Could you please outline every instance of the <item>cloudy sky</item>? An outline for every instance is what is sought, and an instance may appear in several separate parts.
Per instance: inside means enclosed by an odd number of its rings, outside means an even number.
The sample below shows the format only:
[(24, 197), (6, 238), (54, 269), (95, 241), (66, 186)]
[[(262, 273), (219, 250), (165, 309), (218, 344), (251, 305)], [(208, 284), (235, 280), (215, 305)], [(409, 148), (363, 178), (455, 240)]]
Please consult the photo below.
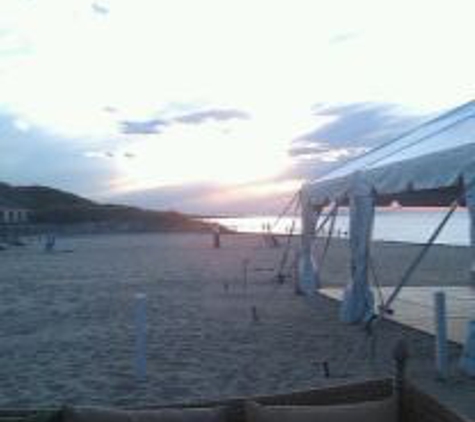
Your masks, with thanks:
[(201, 212), (246, 211), (275, 212), (282, 200), (292, 194), (304, 179), (316, 177), (333, 165), (358, 154), (450, 108), (473, 99), (475, 60), (473, 53), (475, 3), (471, 0), (357, 0), (0, 0), (0, 181), (16, 184), (44, 184), (105, 201), (121, 201), (149, 207)]

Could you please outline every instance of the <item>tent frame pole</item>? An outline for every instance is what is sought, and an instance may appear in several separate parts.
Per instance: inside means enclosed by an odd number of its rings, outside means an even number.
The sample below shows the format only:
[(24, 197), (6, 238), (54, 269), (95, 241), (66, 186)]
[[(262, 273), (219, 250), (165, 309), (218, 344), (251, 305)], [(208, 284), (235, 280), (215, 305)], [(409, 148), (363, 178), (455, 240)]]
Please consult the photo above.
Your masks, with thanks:
[[(332, 217), (337, 210), (339, 206), (338, 202), (335, 202), (334, 204), (323, 220), (317, 228), (316, 226), (315, 232), (315, 236), (319, 236), (318, 235)], [(319, 216), (321, 214), (320, 210), (319, 212)]]
[(321, 207), (316, 207), (307, 200), (304, 200), (301, 196), (300, 201), (302, 221), (301, 240), (301, 256), (300, 254), (301, 267), (299, 273), (299, 292), (307, 294), (312, 294), (320, 288), (320, 283), (318, 271), (318, 265), (312, 255), (312, 251), (314, 247), (315, 237), (315, 227), (321, 212)]

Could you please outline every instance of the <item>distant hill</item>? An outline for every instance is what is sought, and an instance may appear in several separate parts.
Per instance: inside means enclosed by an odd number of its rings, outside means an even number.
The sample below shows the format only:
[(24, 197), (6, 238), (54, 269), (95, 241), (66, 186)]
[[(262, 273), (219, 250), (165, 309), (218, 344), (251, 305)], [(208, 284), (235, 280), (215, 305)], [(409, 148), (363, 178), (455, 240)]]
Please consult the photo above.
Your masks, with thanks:
[(0, 198), (18, 205), (31, 209), (35, 211), (60, 207), (81, 206), (98, 206), (95, 202), (67, 192), (43, 186), (14, 186), (4, 183), (0, 183)]
[(87, 225), (89, 231), (118, 231), (122, 232), (127, 231), (211, 231), (212, 225), (187, 215), (172, 211), (162, 211), (146, 210), (135, 207), (112, 204), (101, 204), (71, 193), (43, 186), (12, 186), (5, 183), (0, 183), (0, 199), (6, 202), (30, 209), (32, 213), (32, 221), (39, 224), (58, 225), (64, 226), (69, 225)]

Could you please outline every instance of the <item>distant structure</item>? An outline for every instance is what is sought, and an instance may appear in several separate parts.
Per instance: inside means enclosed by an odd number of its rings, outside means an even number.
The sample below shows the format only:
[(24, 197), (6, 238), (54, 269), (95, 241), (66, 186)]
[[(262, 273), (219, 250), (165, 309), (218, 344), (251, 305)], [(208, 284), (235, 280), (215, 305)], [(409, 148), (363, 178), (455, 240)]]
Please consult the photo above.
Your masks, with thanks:
[(10, 201), (0, 198), (0, 224), (5, 225), (9, 225), (24, 224), (29, 223), (31, 214), (31, 210), (23, 207)]

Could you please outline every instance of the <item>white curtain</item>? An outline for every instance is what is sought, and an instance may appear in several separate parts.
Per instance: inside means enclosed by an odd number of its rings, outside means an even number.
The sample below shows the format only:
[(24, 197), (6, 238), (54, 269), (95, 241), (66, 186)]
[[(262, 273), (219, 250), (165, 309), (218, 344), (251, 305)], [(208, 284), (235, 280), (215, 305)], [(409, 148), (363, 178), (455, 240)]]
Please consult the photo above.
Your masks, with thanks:
[(357, 178), (356, 183), (350, 194), (350, 229), (351, 269), (351, 279), (344, 291), (342, 304), (340, 310), (340, 317), (343, 322), (350, 323), (356, 323), (368, 320), (374, 314), (374, 297), (368, 282), (368, 271), (369, 247), (371, 239), (374, 217), (374, 198), (371, 191), (362, 181)]
[(301, 197), (302, 219), (301, 254), (299, 264), (299, 291), (307, 295), (313, 294), (320, 286), (320, 282), (318, 274), (317, 264), (313, 254), (315, 238), (315, 228), (318, 216), (309, 200)]
[[(468, 322), (467, 326), (466, 339), (461, 357), (459, 363), (462, 370), (467, 374), (471, 376), (475, 376), (475, 320), (473, 320)], [(475, 180), (470, 183), (466, 182), (465, 193), (466, 203), (470, 218), (470, 234), (472, 255), (471, 272), (470, 270), (471, 281), (475, 283)]]
[(469, 184), (466, 188), (465, 194), (467, 209), (469, 213), (470, 219), (470, 236), (471, 242), (472, 258), (471, 273), (472, 281), (475, 282), (475, 180)]

